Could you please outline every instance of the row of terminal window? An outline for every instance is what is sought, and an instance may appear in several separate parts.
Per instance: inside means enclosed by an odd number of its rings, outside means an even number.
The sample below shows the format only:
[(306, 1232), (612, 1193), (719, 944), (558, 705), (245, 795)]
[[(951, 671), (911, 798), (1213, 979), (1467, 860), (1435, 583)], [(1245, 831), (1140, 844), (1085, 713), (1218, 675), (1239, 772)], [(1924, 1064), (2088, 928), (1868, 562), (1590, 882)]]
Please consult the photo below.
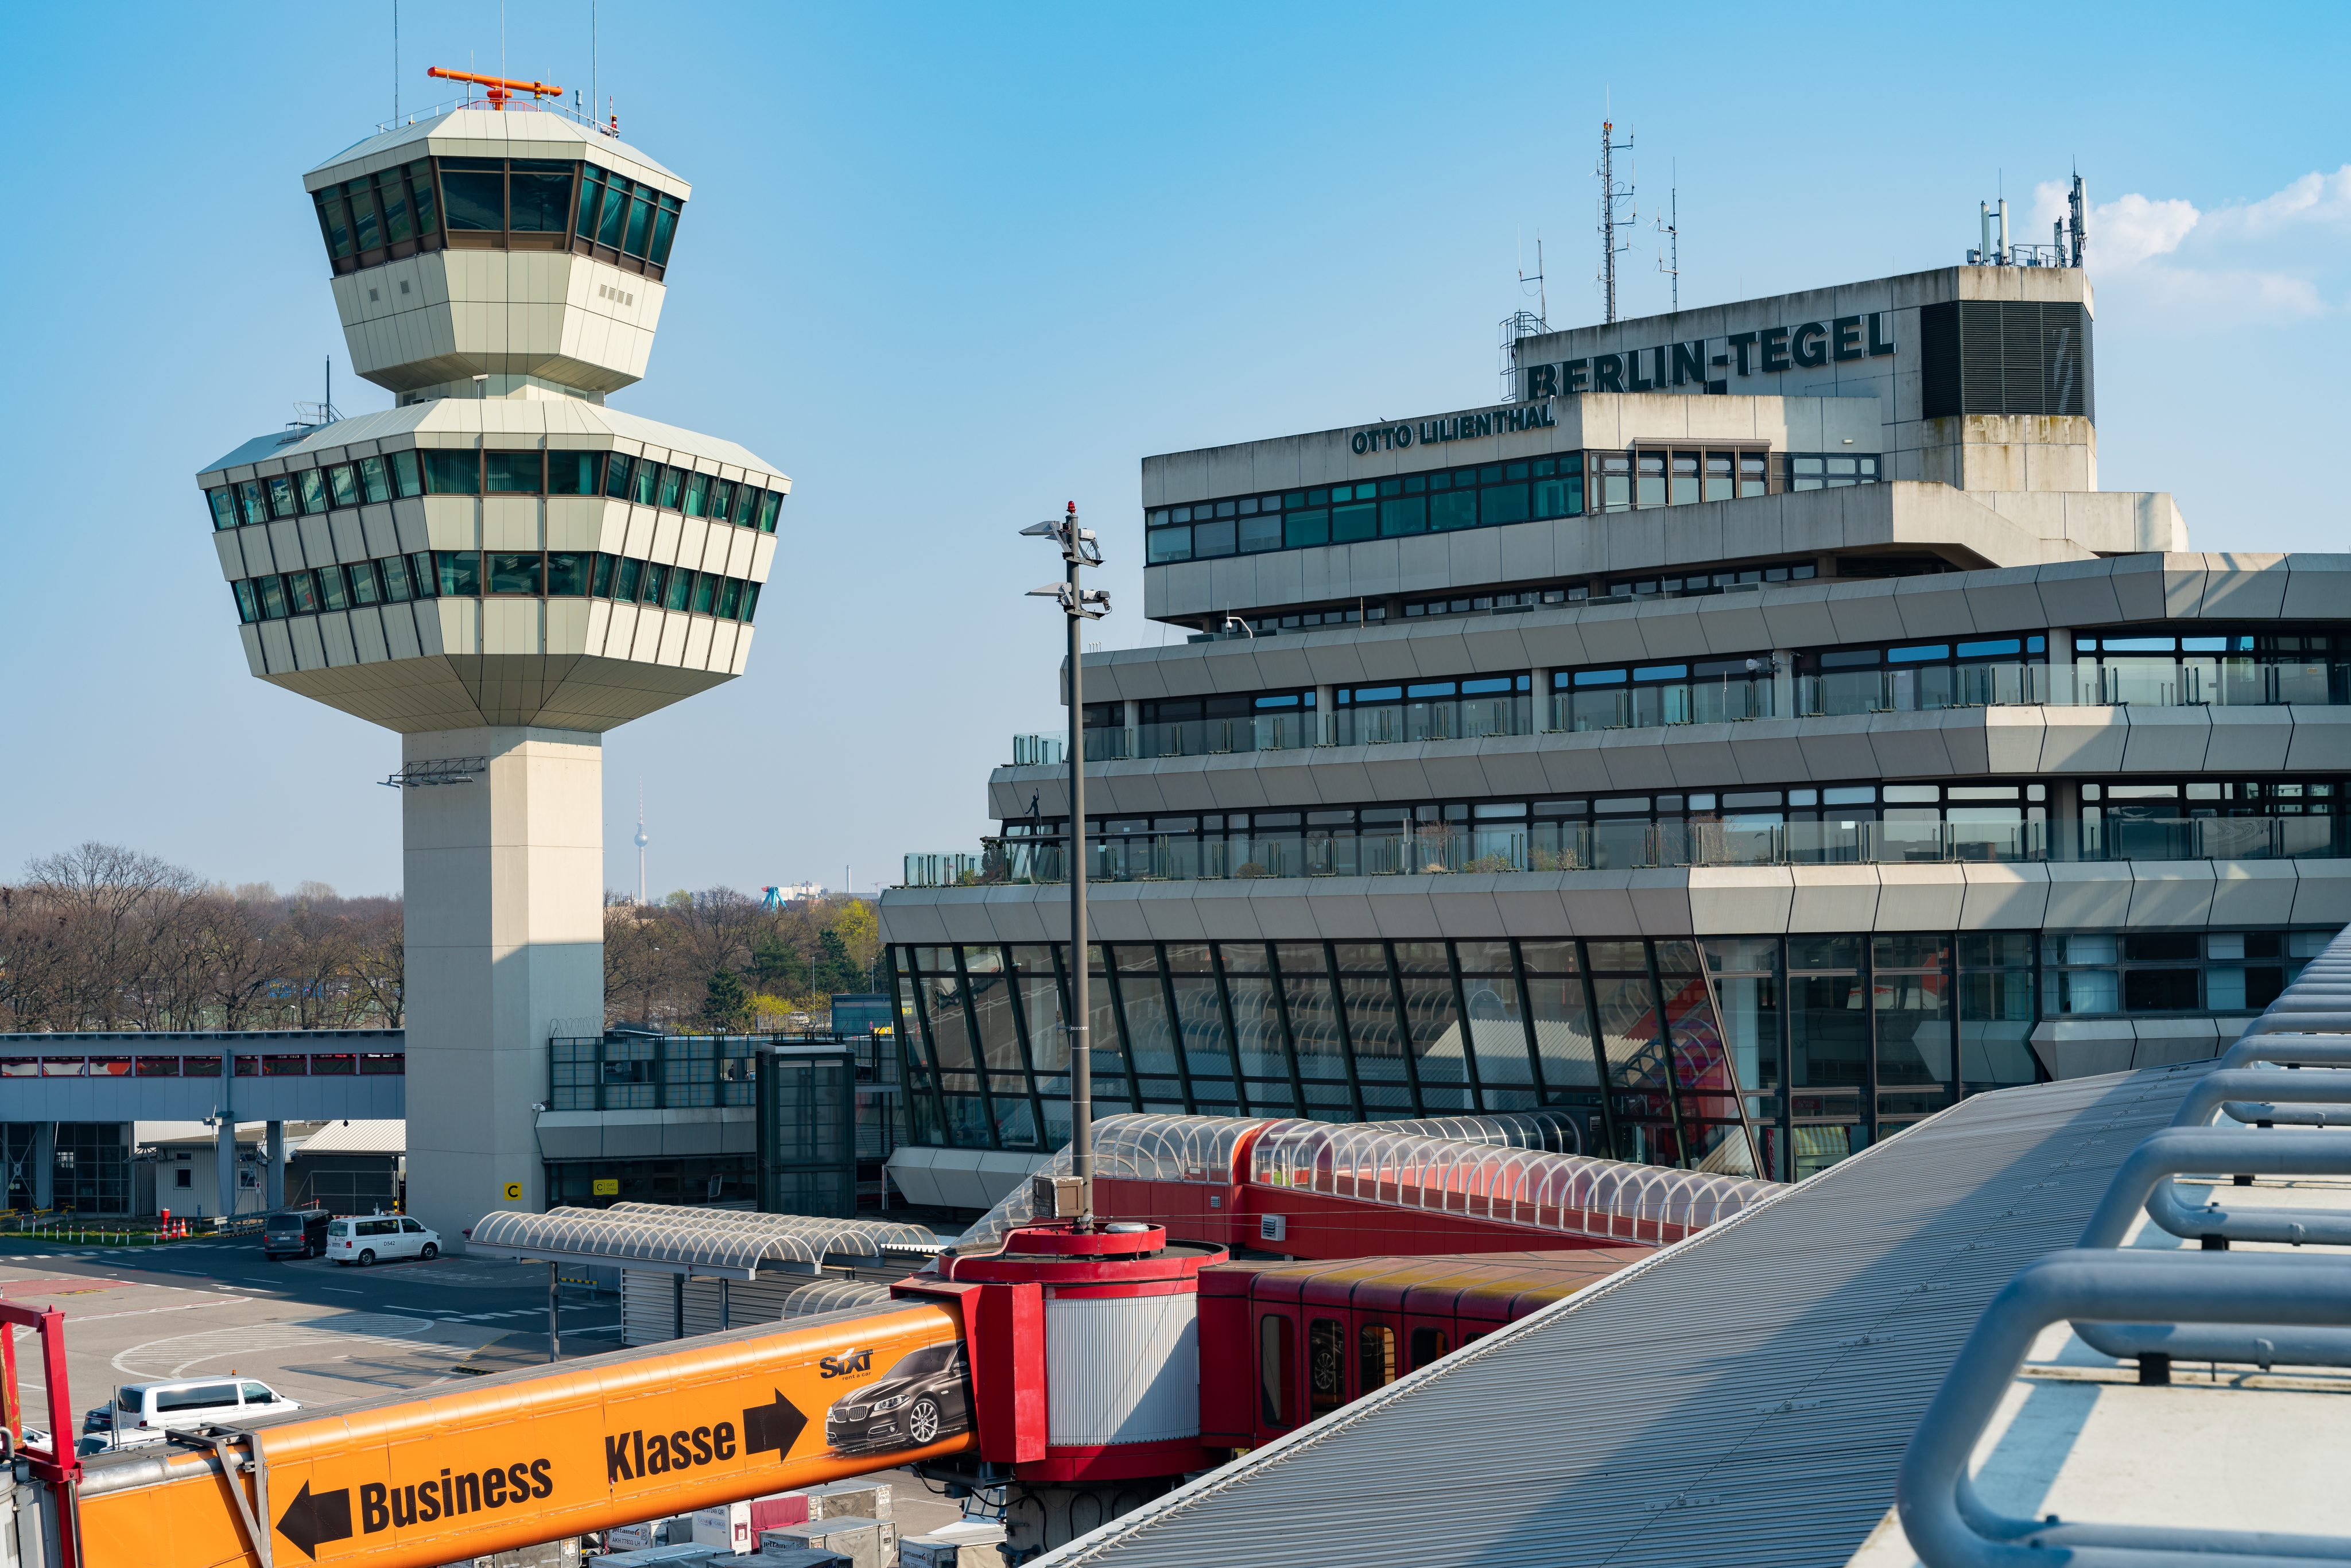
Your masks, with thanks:
[(785, 492), (616, 451), (432, 449), (406, 450), (214, 487), (206, 492), (216, 530), (423, 495), (602, 496), (773, 534)]
[(438, 597), (509, 596), (598, 597), (748, 623), (754, 619), (759, 583), (605, 552), (424, 551), (236, 580), (232, 585), (241, 622), (256, 622)]
[[(1587, 582), (1554, 588), (1454, 595), (1405, 601), (1401, 613), (1406, 618), (1458, 615), (1590, 601), (1595, 598), (1626, 598), (1659, 594), (1681, 597), (1722, 592), (1734, 587), (1814, 580), (1817, 565), (1809, 563), (1730, 570), (1656, 579), (1611, 580), (1596, 589)], [(1236, 617), (1259, 634), (1384, 621), (1388, 617), (1384, 605), (1360, 608)]]
[[(2085, 780), (2074, 809), (2052, 800), (2050, 784), (2019, 780), (1838, 785), (1378, 805), (1110, 819), (1090, 825), (1087, 875), (1094, 881), (1176, 881), (1601, 870), (1699, 864), (2093, 861), (2339, 857), (2347, 852), (2342, 779)], [(1008, 821), (1005, 837), (987, 852), (1016, 880), (1061, 881), (1066, 871), (1066, 821)]]
[(324, 187), (314, 193), (323, 240), (338, 275), (444, 246), (515, 249), (572, 249), (658, 278), (664, 276), (682, 210), (682, 199), (580, 160), (497, 159), (446, 156), (424, 158)]
[(1665, 507), (1879, 482), (1882, 474), (1880, 455), (1635, 448), (1630, 451), (1592, 451), (1153, 509), (1146, 515), (1148, 565)]
[[(2045, 815), (2050, 799), (2047, 781), (1983, 780), (1962, 783), (1877, 783), (1585, 796), (1535, 800), (1434, 802), (1325, 809), (1102, 819), (1089, 822), (1089, 837), (1109, 839), (1149, 835), (1363, 829), (1399, 831), (1429, 824), (1521, 823), (1539, 820), (1621, 817), (1653, 821), (1687, 816), (1756, 821), (1849, 818), (1856, 820), (1986, 821), (2027, 820)], [(2077, 785), (2082, 811), (2141, 817), (2337, 814), (2351, 779), (2089, 779)], [(1061, 838), (1067, 833), (1067, 818), (1008, 821), (1004, 831), (1013, 837)]]
[[(2033, 635), (1811, 651), (1795, 653), (1795, 673), (1805, 674), (1849, 670), (2006, 663), (2046, 657), (2047, 637)], [(1694, 682), (1771, 680), (1775, 673), (1771, 653), (1717, 660), (1558, 669), (1550, 672), (1550, 690), (1556, 695), (1599, 688), (1682, 685)], [(1337, 708), (1396, 706), (1532, 695), (1531, 672), (1412, 682), (1379, 683), (1333, 687), (1333, 704)], [(1300, 687), (1210, 697), (1147, 700), (1138, 704), (1140, 722), (1145, 725), (1195, 719), (1242, 718), (1274, 710), (1312, 710), (1317, 700), (1314, 687)], [(1123, 727), (1123, 705), (1113, 702), (1086, 705), (1082, 723), (1086, 729)], [(2273, 641), (2264, 638), (2223, 636), (2189, 641), (2217, 645)], [(2294, 643), (2328, 640), (2294, 638)], [(2157, 639), (2107, 640), (2146, 642)]]
[[(2048, 639), (2039, 634), (1796, 652), (1792, 671), (1821, 712), (1951, 706), (1966, 702), (2047, 700), (2048, 691), (2033, 679), (2047, 675)], [(2137, 690), (2169, 671), (2183, 686), (2190, 676), (2282, 671), (2307, 678), (2280, 688), (2273, 700), (2328, 705), (2351, 700), (2351, 633), (2220, 632), (2199, 627), (2197, 632), (2081, 635), (2074, 643), (2081, 700), (2159, 701)], [(1758, 700), (1730, 716), (1775, 716), (1767, 694), (1776, 674), (1771, 653), (1760, 653), (1726, 659), (1552, 670), (1550, 689), (1556, 695), (1601, 689), (1677, 688), (1704, 683), (1724, 689), (1752, 686)], [(1405, 707), (1533, 696), (1530, 674), (1504, 673), (1454, 679), (1339, 686), (1332, 695), (1335, 708)], [(1312, 687), (1141, 702), (1138, 721), (1144, 726), (1262, 718), (1274, 710), (1312, 710), (1316, 700)], [(1426, 725), (1399, 739), (1460, 738), (1527, 732), (1527, 724), (1486, 725), (1447, 723), (1431, 708)], [(1630, 713), (1611, 723), (1542, 723), (1537, 728), (1637, 727), (1691, 719), (1661, 696), (1658, 717)], [(1088, 704), (1082, 723), (1087, 729), (1117, 729), (1124, 725), (1122, 704)], [(1207, 749), (1265, 749), (1237, 744)], [(2229, 695), (2214, 685), (2208, 702)]]

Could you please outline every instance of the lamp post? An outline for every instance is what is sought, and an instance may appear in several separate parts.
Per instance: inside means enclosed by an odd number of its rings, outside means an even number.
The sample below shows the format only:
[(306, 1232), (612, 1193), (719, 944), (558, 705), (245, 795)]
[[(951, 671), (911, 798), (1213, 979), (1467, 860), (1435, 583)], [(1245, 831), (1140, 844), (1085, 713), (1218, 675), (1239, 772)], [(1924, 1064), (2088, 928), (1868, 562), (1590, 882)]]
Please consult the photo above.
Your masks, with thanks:
[(1071, 898), (1071, 1019), (1069, 1023), (1072, 1173), (1079, 1184), (1079, 1228), (1090, 1230), (1094, 1217), (1091, 1124), (1090, 1016), (1082, 715), (1081, 624), (1109, 612), (1107, 591), (1081, 587), (1081, 569), (1103, 561), (1093, 531), (1081, 528), (1073, 500), (1062, 518), (1040, 522), (1021, 529), (1023, 536), (1052, 538), (1061, 549), (1066, 568), (1064, 580), (1030, 591), (1029, 596), (1054, 598), (1064, 611), (1068, 637), (1069, 881)]

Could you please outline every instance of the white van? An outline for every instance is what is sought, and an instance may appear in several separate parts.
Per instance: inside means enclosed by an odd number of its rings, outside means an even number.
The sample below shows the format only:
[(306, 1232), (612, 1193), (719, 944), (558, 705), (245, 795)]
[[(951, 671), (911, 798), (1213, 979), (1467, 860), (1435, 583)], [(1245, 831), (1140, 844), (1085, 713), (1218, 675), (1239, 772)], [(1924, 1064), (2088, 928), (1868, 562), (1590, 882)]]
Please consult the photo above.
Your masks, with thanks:
[(413, 1258), (430, 1260), (440, 1254), (438, 1234), (413, 1219), (401, 1216), (335, 1218), (328, 1228), (327, 1256), (340, 1265), (371, 1266), (377, 1262)]
[(163, 1442), (168, 1429), (193, 1429), (214, 1423), (242, 1423), (297, 1412), (301, 1406), (259, 1381), (232, 1377), (173, 1381), (120, 1386), (113, 1406), (91, 1411), (87, 1417), (79, 1451), (89, 1453)]

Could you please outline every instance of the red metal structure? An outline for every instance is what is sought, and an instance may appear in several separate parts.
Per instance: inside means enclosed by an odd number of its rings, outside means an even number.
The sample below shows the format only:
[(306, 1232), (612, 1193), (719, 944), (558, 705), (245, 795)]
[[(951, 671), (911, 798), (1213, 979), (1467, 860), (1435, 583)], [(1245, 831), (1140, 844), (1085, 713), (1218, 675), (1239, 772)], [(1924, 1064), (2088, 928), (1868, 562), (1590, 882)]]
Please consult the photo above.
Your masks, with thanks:
[[(1670, 1244), (1746, 1207), (1772, 1187), (1743, 1176), (1624, 1163), (1520, 1143), (1467, 1141), (1474, 1134), (1531, 1139), (1541, 1132), (1539, 1116), (1451, 1118), (1434, 1124), (1334, 1124), (1314, 1121), (1123, 1114), (1097, 1124), (1096, 1203), (1102, 1218), (1161, 1224), (1176, 1239), (1319, 1259)], [(1026, 1220), (1026, 1195), (1017, 1193), (971, 1233), (975, 1239)]]
[(1643, 1247), (1446, 1258), (1366, 1258), (1338, 1264), (1228, 1262), (1204, 1271), (1200, 1301), (1201, 1442), (1227, 1449), (1254, 1448), (1376, 1390), (1505, 1324), (1608, 1276), (1649, 1250)]
[[(71, 1504), (72, 1488), (81, 1476), (81, 1464), (76, 1450), (78, 1426), (70, 1395), (64, 1337), (65, 1313), (54, 1308), (37, 1310), (0, 1301), (0, 1444), (16, 1448), (13, 1457), (26, 1460), (34, 1477), (50, 1486), (60, 1501), (57, 1526), (64, 1563), (79, 1562), (78, 1520)], [(26, 1427), (19, 1386), (16, 1330), (32, 1329), (40, 1347), (41, 1381), (48, 1399), (47, 1444), (17, 1443)]]

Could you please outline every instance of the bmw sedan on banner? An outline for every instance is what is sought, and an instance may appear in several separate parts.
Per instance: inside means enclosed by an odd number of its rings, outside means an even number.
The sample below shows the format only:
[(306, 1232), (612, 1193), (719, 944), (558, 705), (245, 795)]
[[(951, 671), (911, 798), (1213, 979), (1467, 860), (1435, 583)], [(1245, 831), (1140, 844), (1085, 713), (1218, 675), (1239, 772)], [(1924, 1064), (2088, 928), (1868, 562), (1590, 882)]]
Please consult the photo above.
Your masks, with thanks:
[[(837, 1399), (827, 1412), (826, 1427), (827, 1445), (837, 1454), (856, 1454), (928, 1446), (969, 1429), (971, 1402), (968, 1392), (969, 1365), (966, 1346), (958, 1342), (929, 1345), (907, 1354), (890, 1365), (880, 1379)], [(843, 1359), (843, 1373), (863, 1370), (854, 1356)]]

